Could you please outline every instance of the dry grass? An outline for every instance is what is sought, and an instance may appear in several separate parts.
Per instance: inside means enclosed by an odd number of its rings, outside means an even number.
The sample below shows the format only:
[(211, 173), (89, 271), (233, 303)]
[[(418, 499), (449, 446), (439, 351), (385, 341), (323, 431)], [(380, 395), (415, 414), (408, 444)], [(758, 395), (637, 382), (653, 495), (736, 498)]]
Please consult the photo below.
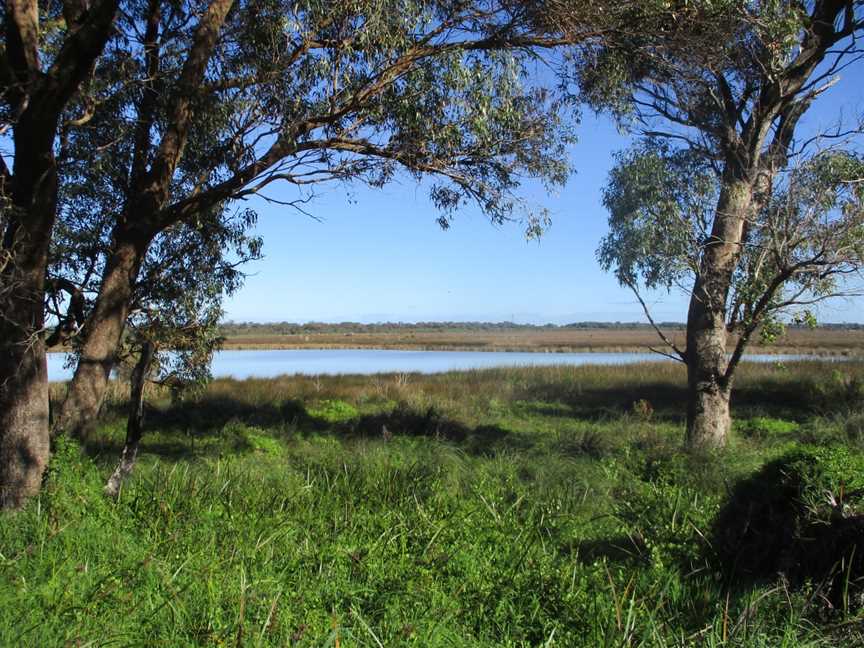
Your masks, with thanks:
[[(601, 351), (642, 351), (661, 346), (655, 333), (648, 329), (514, 329), (489, 331), (466, 330), (371, 333), (323, 333), (275, 335), (242, 335), (229, 337), (224, 346), (228, 349), (372, 348), (422, 350), (534, 351), (557, 352)], [(793, 329), (771, 346), (752, 345), (751, 353), (791, 353), (804, 352), (831, 355), (852, 355), (860, 353), (864, 347), (864, 330), (835, 330), (827, 329), (805, 330)], [(670, 335), (679, 346), (684, 346), (684, 331), (671, 331)]]

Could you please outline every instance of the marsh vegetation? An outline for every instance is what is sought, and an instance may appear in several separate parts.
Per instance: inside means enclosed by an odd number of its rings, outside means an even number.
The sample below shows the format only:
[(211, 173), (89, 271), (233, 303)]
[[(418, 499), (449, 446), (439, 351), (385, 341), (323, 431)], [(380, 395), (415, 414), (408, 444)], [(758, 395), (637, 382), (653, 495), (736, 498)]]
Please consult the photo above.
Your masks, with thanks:
[[(220, 326), (220, 332), (225, 338), (224, 349), (378, 348), (384, 349), (577, 352), (585, 351), (606, 352), (644, 352), (662, 343), (651, 326), (600, 326), (531, 326), (461, 323), (403, 325), (321, 324), (292, 325), (239, 323)], [(749, 353), (800, 353), (832, 355), (855, 355), (864, 344), (864, 330), (856, 327), (820, 327), (813, 329), (802, 327), (790, 327), (771, 344), (752, 343)], [(683, 345), (685, 341), (684, 325), (664, 325), (672, 341)], [(728, 352), (732, 351), (738, 339), (732, 334), (728, 342)]]
[[(167, 392), (150, 392), (139, 465), (115, 501), (101, 494), (115, 463), (125, 435), (126, 388), (116, 383), (95, 434), (83, 447), (66, 437), (58, 441), (42, 493), (0, 527), (0, 644), (9, 645), (539, 646), (748, 646), (861, 645), (860, 560), (854, 552), (864, 461), (864, 421), (860, 413), (864, 363), (744, 365), (733, 404), (734, 434), (727, 449), (699, 455), (681, 453), (683, 368), (674, 364), (486, 370), (434, 375), (407, 374), (214, 381), (200, 396), (172, 403)], [(814, 563), (810, 536), (819, 530), (822, 561)], [(837, 564), (823, 550), (831, 540)], [(827, 495), (840, 499), (840, 510), (828, 504)]]

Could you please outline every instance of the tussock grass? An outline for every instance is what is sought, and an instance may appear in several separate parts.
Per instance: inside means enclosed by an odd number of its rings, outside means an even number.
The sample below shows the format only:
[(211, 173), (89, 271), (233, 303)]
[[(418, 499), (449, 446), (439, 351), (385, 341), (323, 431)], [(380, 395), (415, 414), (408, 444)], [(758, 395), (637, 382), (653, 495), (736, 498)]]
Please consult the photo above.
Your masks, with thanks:
[(196, 400), (171, 404), (166, 394), (152, 393), (140, 465), (116, 502), (100, 494), (123, 440), (122, 390), (118, 387), (94, 438), (84, 449), (66, 440), (58, 441), (43, 494), (22, 511), (0, 517), (0, 645), (272, 646), (799, 646), (862, 645), (856, 612), (828, 615), (805, 589), (793, 589), (776, 580), (734, 582), (712, 548), (712, 526), (733, 485), (756, 474), (763, 465), (805, 442), (856, 449), (863, 364), (745, 365), (733, 407), (738, 423), (729, 450), (705, 457), (684, 457), (680, 451), (683, 372), (676, 365), (659, 363), (624, 367), (552, 367), (471, 371), (437, 375), (305, 376), (243, 381), (217, 380)]

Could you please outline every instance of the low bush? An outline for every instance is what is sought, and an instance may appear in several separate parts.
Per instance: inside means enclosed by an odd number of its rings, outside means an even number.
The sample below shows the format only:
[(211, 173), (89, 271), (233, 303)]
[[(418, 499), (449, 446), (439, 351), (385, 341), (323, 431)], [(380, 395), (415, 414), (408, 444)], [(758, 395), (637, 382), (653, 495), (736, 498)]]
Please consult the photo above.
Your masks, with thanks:
[(789, 437), (797, 431), (800, 427), (798, 423), (781, 419), (766, 417), (753, 417), (753, 418), (742, 420), (736, 424), (738, 433), (747, 438), (761, 441), (781, 437)]
[(339, 423), (348, 421), (357, 417), (359, 413), (357, 409), (351, 404), (341, 400), (333, 399), (324, 399), (308, 409), (308, 414), (313, 417), (321, 419), (329, 423)]
[(738, 483), (714, 523), (713, 545), (732, 582), (767, 581), (782, 573), (794, 586), (809, 583), (819, 589), (822, 599), (833, 609), (862, 605), (864, 592), (864, 453), (841, 446), (802, 446), (767, 464), (752, 476)]

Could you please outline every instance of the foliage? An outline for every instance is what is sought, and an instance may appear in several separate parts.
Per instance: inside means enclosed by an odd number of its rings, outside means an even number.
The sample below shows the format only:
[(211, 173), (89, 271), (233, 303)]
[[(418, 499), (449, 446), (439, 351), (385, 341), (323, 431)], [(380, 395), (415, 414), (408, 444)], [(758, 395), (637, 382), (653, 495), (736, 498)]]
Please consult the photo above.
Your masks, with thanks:
[[(826, 151), (806, 160), (779, 176), (772, 199), (766, 202), (759, 219), (753, 223), (741, 251), (728, 298), (727, 328), (744, 333), (759, 328), (762, 343), (772, 342), (785, 332), (781, 317), (792, 315), (797, 323), (815, 327), (815, 318), (808, 305), (847, 293), (847, 285), (837, 280), (860, 271), (864, 246), (864, 213), (860, 183), (864, 170), (857, 155), (851, 152)], [(615, 274), (622, 285), (652, 289), (686, 288), (697, 277), (721, 183), (706, 160), (690, 149), (674, 148), (667, 142), (648, 139), (626, 153), (620, 154), (604, 191), (604, 204), (608, 211), (610, 232), (602, 240), (597, 253), (602, 268)]]
[(176, 394), (202, 387), (210, 377), (210, 363), (213, 353), (220, 348), (223, 339), (217, 329), (224, 312), (221, 307), (223, 297), (231, 295), (241, 287), (245, 276), (238, 268), (260, 257), (261, 240), (246, 233), (256, 220), (253, 212), (245, 211), (231, 216), (218, 214), (209, 219), (199, 219), (195, 226), (180, 224), (163, 233), (151, 246), (136, 287), (135, 302), (129, 318), (131, 351), (132, 358), (139, 353), (141, 344), (146, 340), (156, 347), (154, 380), (170, 384)]
[(694, 278), (700, 250), (705, 240), (717, 195), (718, 187), (709, 165), (690, 151), (673, 148), (666, 142), (647, 139), (625, 153), (619, 153), (603, 193), (603, 203), (609, 213), (610, 232), (601, 241), (597, 254), (601, 267), (607, 271), (613, 270), (622, 285), (635, 286), (641, 283), (650, 289), (661, 288), (670, 289)]
[[(535, 178), (554, 187), (563, 183), (569, 172), (564, 149), (573, 134), (558, 114), (564, 107), (527, 75), (533, 58), (529, 48), (546, 42), (509, 3), (495, 3), (483, 8), (446, 2), (352, 3), (267, 1), (234, 3), (194, 101), (194, 122), (161, 213), (146, 216), (154, 224), (192, 218), (227, 200), (264, 192), (268, 184), (281, 181), (293, 187), (273, 202), (304, 212), (316, 184), (361, 182), (380, 187), (392, 180), (400, 167), (416, 179), (433, 178), (426, 186), (445, 226), (459, 206), (471, 201), (497, 222), (525, 214), (529, 228), (542, 223), (543, 213), (529, 210), (513, 193), (523, 177)], [(80, 101), (94, 113), (83, 127), (69, 129), (65, 142), (68, 192), (115, 212), (129, 207), (97, 196), (101, 190), (113, 197), (135, 177), (130, 171), (138, 156), (153, 157), (178, 96), (182, 96), (180, 73), (193, 42), (195, 5), (180, 5), (158, 17), (157, 79), (149, 79), (147, 48), (137, 26), (149, 17), (147, 3), (130, 3), (86, 97)], [(138, 125), (141, 119), (153, 118), (152, 150), (142, 150)]]
[(775, 180), (773, 194), (766, 201), (759, 218), (750, 229), (748, 241), (743, 248), (739, 267), (733, 279), (729, 327), (747, 330), (759, 325), (773, 336), (783, 331), (774, 324), (783, 313), (791, 314), (795, 321), (812, 327), (817, 322), (810, 306), (825, 299), (840, 296), (858, 289), (852, 281), (864, 262), (864, 196), (859, 185), (864, 173), (864, 165), (858, 155), (851, 151), (826, 150), (799, 161)]
[[(248, 210), (232, 212), (222, 208), (203, 215), (194, 223), (180, 223), (160, 234), (149, 248), (134, 288), (133, 303), (127, 321), (127, 334), (117, 356), (130, 371), (146, 342), (152, 344), (155, 351), (151, 380), (172, 386), (178, 396), (184, 391), (199, 388), (208, 380), (211, 355), (220, 347), (222, 338), (217, 327), (223, 315), (222, 299), (241, 288), (245, 276), (240, 267), (261, 257), (261, 240), (247, 233), (256, 221), (256, 214)], [(111, 216), (103, 214), (88, 231), (76, 230), (77, 216), (62, 216), (52, 247), (51, 275), (73, 284), (83, 293), (81, 308), (82, 322), (92, 311), (99, 286), (98, 278), (108, 253), (105, 235), (110, 232)], [(69, 329), (62, 308), (62, 300), (54, 292), (49, 307), (71, 346), (70, 362), (76, 362), (82, 339), (74, 329)]]

